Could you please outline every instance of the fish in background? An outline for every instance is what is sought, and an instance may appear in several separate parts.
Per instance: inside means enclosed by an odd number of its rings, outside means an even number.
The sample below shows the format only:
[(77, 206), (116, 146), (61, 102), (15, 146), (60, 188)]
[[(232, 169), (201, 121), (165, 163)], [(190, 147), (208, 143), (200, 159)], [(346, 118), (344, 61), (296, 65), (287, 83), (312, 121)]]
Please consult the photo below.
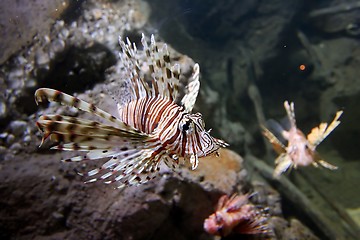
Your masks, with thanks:
[(272, 232), (268, 226), (267, 222), (268, 218), (262, 209), (257, 207), (249, 202), (249, 194), (240, 195), (234, 194), (231, 196), (224, 195), (219, 198), (217, 206), (215, 212), (205, 219), (203, 226), (205, 231), (213, 235), (224, 237), (234, 234), (252, 235), (257, 234), (268, 234)]
[[(306, 136), (302, 131), (297, 128), (294, 109), (294, 103), (292, 102), (285, 101), (284, 106), (287, 113), (288, 123), (282, 125), (277, 122), (273, 120), (269, 120), (267, 123), (268, 127), (274, 131), (272, 132), (264, 126), (262, 126), (263, 134), (270, 142), (275, 150), (279, 155), (275, 161), (275, 169), (273, 175), (277, 179), (281, 174), (292, 168), (296, 168), (299, 166), (305, 166), (312, 165), (316, 167), (320, 166), (332, 170), (336, 170), (337, 167), (323, 160), (316, 151), (316, 148), (340, 123), (339, 119), (343, 112), (344, 111), (338, 111), (335, 116), (334, 120), (330, 124), (326, 123), (322, 123), (317, 127), (313, 128), (310, 133)], [(288, 125), (286, 128), (284, 125)]]
[[(181, 159), (190, 161), (193, 170), (198, 166), (198, 159), (217, 152), (219, 148), (229, 146), (225, 142), (210, 135), (210, 130), (205, 130), (205, 125), (201, 113), (191, 113), (199, 91), (200, 85), (199, 79), (200, 69), (198, 64), (193, 65), (193, 72), (188, 85), (185, 88), (185, 94), (179, 104), (175, 101), (179, 97), (180, 73), (180, 68), (179, 64), (171, 65), (169, 53), (165, 43), (160, 47), (156, 44), (153, 34), (149, 46), (144, 35), (142, 35), (143, 50), (137, 50), (136, 45), (127, 39), (126, 43), (120, 39), (121, 52), (120, 56), (125, 72), (125, 84), (130, 87), (127, 92), (119, 95), (117, 100), (118, 116), (116, 117), (92, 104), (86, 102), (77, 98), (53, 89), (41, 88), (36, 91), (35, 98), (37, 103), (47, 101), (60, 103), (96, 115), (111, 124), (106, 124), (81, 118), (59, 115), (42, 115), (37, 122), (37, 126), (44, 134), (42, 141), (49, 138), (57, 144), (51, 149), (70, 151), (82, 151), (87, 153), (83, 156), (76, 156), (63, 161), (70, 162), (86, 162), (101, 159), (108, 159), (106, 163), (82, 175), (89, 178), (88, 182), (94, 182), (100, 180), (108, 184), (117, 182), (119, 188), (129, 185), (136, 185), (144, 183), (155, 177), (159, 169), (160, 162), (165, 162), (170, 168), (175, 169)], [(151, 85), (144, 80), (144, 64), (151, 74)], [(141, 61), (139, 56), (143, 56), (146, 62)]]

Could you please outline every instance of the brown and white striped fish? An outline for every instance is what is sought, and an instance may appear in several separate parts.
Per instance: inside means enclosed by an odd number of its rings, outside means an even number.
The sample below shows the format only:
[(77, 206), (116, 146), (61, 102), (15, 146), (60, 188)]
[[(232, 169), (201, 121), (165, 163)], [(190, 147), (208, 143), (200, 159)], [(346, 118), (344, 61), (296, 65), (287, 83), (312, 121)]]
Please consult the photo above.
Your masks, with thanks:
[(279, 155), (275, 161), (275, 169), (273, 175), (275, 178), (279, 178), (281, 174), (292, 168), (296, 168), (300, 166), (307, 166), (312, 165), (316, 167), (321, 166), (331, 170), (335, 170), (338, 168), (322, 159), (316, 150), (317, 147), (340, 123), (339, 119), (343, 112), (344, 111), (337, 111), (334, 119), (330, 124), (326, 123), (321, 123), (318, 127), (314, 127), (310, 133), (306, 136), (301, 130), (297, 128), (295, 116), (294, 103), (286, 101), (284, 103), (284, 107), (287, 113), (287, 120), (283, 126), (275, 121), (270, 119), (267, 124), (271, 131), (263, 125), (262, 127), (264, 136), (269, 140), (275, 150)]
[[(141, 184), (155, 177), (159, 168), (159, 164), (163, 161), (171, 168), (176, 168), (180, 158), (190, 161), (193, 170), (198, 166), (198, 158), (214, 153), (221, 147), (226, 147), (228, 144), (211, 136), (209, 132), (205, 130), (204, 122), (200, 113), (191, 114), (200, 87), (199, 76), (199, 65), (195, 63), (190, 82), (185, 88), (185, 94), (178, 105), (175, 100), (178, 96), (180, 69), (179, 65), (171, 66), (169, 53), (165, 44), (160, 49), (151, 35), (151, 44), (148, 45), (143, 34), (142, 38), (143, 52), (138, 51), (135, 45), (127, 39), (126, 43), (120, 39), (121, 51), (120, 56), (126, 72), (126, 81), (130, 87), (126, 98), (119, 99), (117, 105), (120, 116), (116, 117), (95, 106), (77, 98), (53, 89), (43, 88), (36, 90), (35, 97), (37, 103), (46, 101), (55, 102), (82, 110), (93, 114), (111, 123), (109, 125), (80, 118), (58, 115), (44, 115), (39, 118), (37, 124), (40, 130), (44, 133), (43, 140), (49, 138), (58, 144), (52, 149), (75, 151), (87, 151), (86, 155), (73, 157), (64, 161), (84, 161), (107, 158), (109, 160), (97, 168), (83, 174), (91, 178), (86, 182), (94, 182), (100, 179), (106, 183), (119, 182), (118, 187)], [(141, 62), (137, 56), (142, 53), (146, 55), (147, 65), (151, 74), (151, 84), (147, 83), (141, 73)]]

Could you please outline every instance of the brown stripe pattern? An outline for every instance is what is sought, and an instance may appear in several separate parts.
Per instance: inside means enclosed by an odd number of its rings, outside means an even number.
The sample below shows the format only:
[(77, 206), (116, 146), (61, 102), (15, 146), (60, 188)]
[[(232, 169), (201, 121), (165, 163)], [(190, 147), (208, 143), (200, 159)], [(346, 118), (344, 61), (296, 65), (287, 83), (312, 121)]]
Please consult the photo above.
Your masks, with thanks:
[(54, 149), (73, 151), (82, 151), (87, 154), (70, 158), (64, 161), (85, 161), (106, 158), (109, 160), (97, 168), (82, 174), (90, 179), (86, 182), (94, 182), (100, 180), (106, 183), (119, 182), (118, 187), (141, 184), (155, 177), (159, 168), (159, 163), (163, 161), (171, 168), (176, 168), (180, 158), (190, 161), (194, 170), (197, 166), (199, 158), (215, 152), (221, 147), (226, 147), (227, 143), (212, 137), (206, 129), (200, 113), (191, 114), (199, 89), (199, 65), (195, 65), (191, 83), (187, 86), (185, 95), (179, 106), (175, 101), (178, 96), (180, 65), (171, 66), (169, 53), (165, 44), (160, 47), (156, 44), (154, 36), (151, 37), (150, 46), (143, 35), (142, 42), (147, 65), (151, 75), (151, 86), (142, 77), (140, 55), (135, 45), (127, 39), (126, 43), (120, 39), (120, 45), (122, 49), (120, 56), (127, 75), (126, 81), (130, 83), (129, 97), (122, 105), (118, 105), (119, 117), (114, 116), (92, 104), (56, 90), (44, 88), (38, 89), (35, 94), (36, 102), (50, 101), (73, 107), (95, 115), (109, 122), (110, 125), (81, 118), (57, 115), (45, 115), (40, 117), (37, 123), (38, 127), (44, 134), (43, 141), (48, 138), (57, 144)]

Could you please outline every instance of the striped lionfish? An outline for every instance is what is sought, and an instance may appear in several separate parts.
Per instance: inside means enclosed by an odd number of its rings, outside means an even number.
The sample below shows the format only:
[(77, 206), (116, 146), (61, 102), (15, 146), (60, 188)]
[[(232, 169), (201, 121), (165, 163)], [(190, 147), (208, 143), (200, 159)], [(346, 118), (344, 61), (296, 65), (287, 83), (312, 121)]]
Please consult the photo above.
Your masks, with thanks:
[[(305, 137), (304, 133), (297, 128), (296, 124), (294, 108), (294, 104), (292, 101), (289, 105), (288, 101), (284, 101), (284, 105), (290, 126), (286, 129), (278, 123), (272, 120), (268, 121), (268, 126), (275, 130), (273, 133), (268, 129), (262, 125), (264, 135), (270, 142), (277, 153), (280, 154), (275, 161), (274, 177), (278, 178), (282, 173), (292, 168), (297, 168), (297, 166), (305, 166), (312, 165), (316, 167), (321, 166), (331, 170), (335, 170), (338, 168), (323, 160), (316, 151), (316, 147), (340, 124), (339, 119), (343, 112), (338, 110), (334, 119), (329, 125), (326, 123), (322, 123), (317, 127), (313, 128), (311, 132)], [(279, 140), (279, 138), (284, 140), (287, 141), (287, 146), (284, 145), (283, 141)], [(277, 133), (281, 136), (275, 137), (274, 133)]]
[(271, 232), (267, 224), (267, 218), (261, 209), (259, 209), (249, 202), (249, 195), (237, 195), (235, 194), (230, 197), (223, 195), (218, 201), (215, 213), (211, 214), (204, 222), (204, 230), (210, 234), (225, 237), (232, 234), (244, 234), (248, 235), (257, 234), (266, 234)]
[(180, 67), (177, 63), (171, 67), (169, 54), (166, 44), (159, 48), (152, 34), (149, 46), (143, 34), (142, 36), (143, 51), (146, 55), (146, 63), (151, 74), (151, 85), (141, 75), (140, 61), (137, 55), (141, 51), (127, 39), (126, 43), (119, 38), (121, 49), (120, 56), (127, 75), (125, 80), (130, 86), (128, 99), (121, 99), (117, 105), (119, 116), (118, 118), (95, 106), (77, 98), (53, 89), (41, 88), (36, 91), (35, 98), (37, 103), (47, 101), (57, 102), (95, 115), (113, 124), (111, 125), (79, 118), (59, 115), (45, 115), (38, 118), (37, 125), (44, 134), (42, 142), (49, 138), (57, 143), (52, 149), (73, 151), (74, 150), (87, 152), (85, 156), (76, 156), (63, 161), (84, 161), (108, 158), (109, 160), (99, 167), (83, 174), (91, 179), (86, 182), (94, 182), (100, 179), (106, 183), (119, 182), (118, 188), (128, 185), (136, 185), (146, 182), (155, 177), (162, 161), (166, 163), (172, 169), (176, 168), (180, 159), (189, 160), (193, 170), (198, 166), (198, 158), (217, 152), (218, 148), (229, 146), (224, 141), (212, 137), (205, 128), (201, 113), (191, 113), (199, 91), (199, 64), (194, 65), (190, 83), (185, 88), (185, 94), (178, 105), (175, 101), (179, 94), (178, 89), (179, 85)]

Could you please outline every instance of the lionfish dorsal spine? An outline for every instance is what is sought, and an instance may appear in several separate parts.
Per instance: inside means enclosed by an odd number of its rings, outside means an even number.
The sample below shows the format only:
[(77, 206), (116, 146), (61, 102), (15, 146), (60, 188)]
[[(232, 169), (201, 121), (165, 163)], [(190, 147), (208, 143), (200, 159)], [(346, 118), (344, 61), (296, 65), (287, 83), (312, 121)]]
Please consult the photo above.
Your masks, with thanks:
[(284, 103), (284, 107), (287, 113), (288, 118), (290, 122), (292, 128), (296, 128), (296, 119), (294, 107), (294, 103), (292, 102), (290, 102), (290, 105), (288, 101), (285, 101)]
[(183, 105), (185, 109), (186, 112), (191, 112), (195, 104), (199, 91), (200, 87), (200, 83), (199, 79), (200, 75), (200, 68), (199, 64), (196, 63), (193, 67), (193, 71), (188, 83), (185, 88), (185, 94), (181, 101), (181, 105)]
[(122, 50), (122, 54), (120, 54), (121, 59), (125, 67), (129, 69), (130, 74), (129, 78), (133, 85), (133, 89), (135, 89), (133, 100), (139, 99), (145, 97), (160, 97), (167, 98), (173, 101), (175, 100), (178, 94), (178, 89), (180, 74), (180, 66), (177, 64), (171, 65), (169, 52), (166, 44), (164, 44), (159, 48), (156, 43), (154, 35), (151, 35), (150, 44), (149, 46), (144, 35), (142, 35), (141, 42), (143, 46), (143, 52), (145, 52), (145, 63), (149, 70), (151, 77), (151, 88), (144, 78), (144, 77), (141, 73), (141, 66), (139, 62), (140, 55), (139, 57), (136, 50), (135, 52), (136, 47), (132, 46), (128, 40), (126, 44), (120, 37), (120, 43)]

